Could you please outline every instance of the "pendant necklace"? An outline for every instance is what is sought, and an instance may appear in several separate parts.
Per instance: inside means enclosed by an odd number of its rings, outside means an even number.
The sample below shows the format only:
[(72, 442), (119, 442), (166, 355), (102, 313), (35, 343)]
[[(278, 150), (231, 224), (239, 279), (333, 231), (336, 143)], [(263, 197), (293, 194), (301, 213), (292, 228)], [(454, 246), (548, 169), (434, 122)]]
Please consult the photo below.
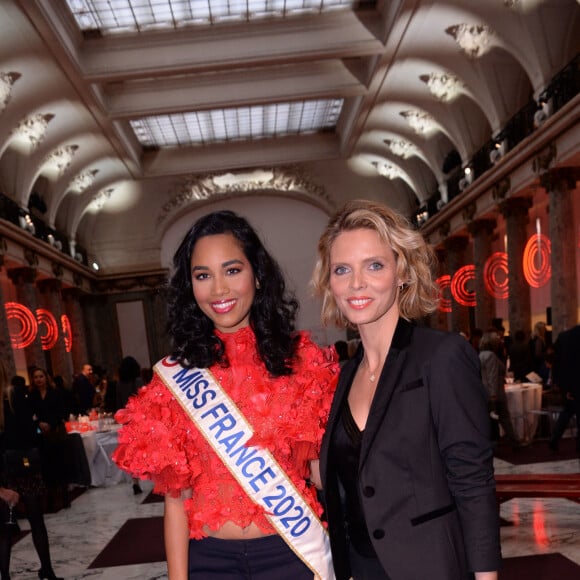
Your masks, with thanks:
[(368, 363), (368, 359), (366, 357), (366, 353), (364, 356), (364, 362), (369, 374), (369, 378), (370, 382), (375, 382), (376, 378), (376, 371), (371, 373), (370, 368)]

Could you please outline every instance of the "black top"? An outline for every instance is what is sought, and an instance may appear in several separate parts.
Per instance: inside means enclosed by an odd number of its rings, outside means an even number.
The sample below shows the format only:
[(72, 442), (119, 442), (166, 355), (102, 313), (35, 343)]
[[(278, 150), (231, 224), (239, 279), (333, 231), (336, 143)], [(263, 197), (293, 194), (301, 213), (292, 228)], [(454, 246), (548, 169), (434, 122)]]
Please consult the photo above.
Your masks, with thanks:
[(331, 443), (331, 452), (336, 459), (336, 469), (346, 495), (345, 501), (346, 519), (350, 541), (357, 552), (364, 556), (378, 558), (371, 542), (359, 497), (358, 486), (358, 470), (363, 432), (358, 427), (352, 415), (347, 398), (342, 408), (341, 420), (337, 424)]
[(12, 396), (11, 405), (6, 397), (4, 400), (4, 410), (5, 424), (2, 444), (4, 449), (27, 449), (36, 446), (38, 442), (37, 425), (33, 418), (34, 412), (28, 390), (24, 388), (15, 387)]

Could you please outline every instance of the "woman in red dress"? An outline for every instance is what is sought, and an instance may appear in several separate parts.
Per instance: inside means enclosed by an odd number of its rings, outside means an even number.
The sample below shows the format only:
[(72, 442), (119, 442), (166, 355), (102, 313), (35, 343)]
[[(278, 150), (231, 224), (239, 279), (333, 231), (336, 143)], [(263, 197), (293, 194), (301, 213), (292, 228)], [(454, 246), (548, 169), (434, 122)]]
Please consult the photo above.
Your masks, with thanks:
[[(297, 301), (287, 293), (281, 271), (246, 220), (227, 210), (201, 217), (187, 234), (174, 258), (174, 273), (170, 283), (169, 329), (174, 345), (173, 358), (187, 368), (208, 369), (254, 429), (251, 445), (268, 450), (313, 511), (320, 515), (322, 510), (310, 480), (310, 462), (316, 460), (338, 370), (334, 352), (317, 347), (306, 333), (294, 331)], [(137, 477), (154, 480), (156, 492), (165, 494), (165, 542), (170, 580), (246, 578), (249, 569), (254, 579), (311, 580), (314, 572), (291, 549), (273, 527), (264, 508), (252, 501), (187, 415), (157, 372), (151, 383), (141, 389), (115, 417), (123, 426), (115, 459), (119, 466)]]

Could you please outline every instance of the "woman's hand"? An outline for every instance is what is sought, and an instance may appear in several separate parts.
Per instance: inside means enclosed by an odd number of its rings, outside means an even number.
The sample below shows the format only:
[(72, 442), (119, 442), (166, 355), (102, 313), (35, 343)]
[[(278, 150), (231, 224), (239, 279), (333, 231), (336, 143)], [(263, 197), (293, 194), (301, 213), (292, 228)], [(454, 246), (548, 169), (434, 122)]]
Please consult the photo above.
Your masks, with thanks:
[(19, 494), (15, 491), (4, 487), (0, 487), (0, 498), (10, 506), (14, 506), (18, 503), (19, 499)]
[(310, 481), (314, 484), (317, 489), (322, 490), (322, 484), (320, 471), (319, 460), (310, 460)]
[(497, 580), (498, 576), (497, 572), (495, 571), (491, 571), (489, 572), (475, 572), (474, 577), (475, 575), (475, 580)]

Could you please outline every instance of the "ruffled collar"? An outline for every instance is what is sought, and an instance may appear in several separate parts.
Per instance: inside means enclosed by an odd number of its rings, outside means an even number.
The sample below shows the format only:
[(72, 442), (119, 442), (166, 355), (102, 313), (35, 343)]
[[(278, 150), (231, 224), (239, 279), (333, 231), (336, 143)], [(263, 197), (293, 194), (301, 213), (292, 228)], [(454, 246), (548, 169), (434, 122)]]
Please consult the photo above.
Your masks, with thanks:
[(241, 347), (239, 346), (248, 347), (253, 347), (256, 343), (256, 337), (250, 325), (248, 325), (232, 333), (225, 333), (216, 329), (214, 331), (217, 337), (220, 338), (225, 346), (226, 352)]

